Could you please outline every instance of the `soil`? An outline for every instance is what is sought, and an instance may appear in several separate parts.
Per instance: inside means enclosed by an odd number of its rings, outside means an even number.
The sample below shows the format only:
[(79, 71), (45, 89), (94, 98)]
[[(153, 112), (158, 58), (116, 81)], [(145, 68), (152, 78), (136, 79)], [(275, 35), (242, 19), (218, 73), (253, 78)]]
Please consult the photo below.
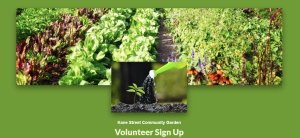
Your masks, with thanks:
[(157, 59), (157, 62), (162, 62), (162, 60), (163, 58), (166, 63), (167, 61), (167, 59), (172, 57), (171, 56), (173, 53), (174, 59), (179, 57), (178, 53), (174, 50), (176, 46), (177, 45), (172, 42), (172, 36), (169, 36), (169, 33), (165, 27), (164, 23), (164, 19), (160, 19), (160, 27), (158, 31), (159, 33), (158, 37), (159, 37), (158, 41), (158, 45), (156, 49), (158, 53)]
[(131, 104), (119, 103), (116, 105), (111, 106), (111, 112), (143, 112), (160, 113), (186, 113), (187, 111), (187, 104), (182, 104), (184, 103), (178, 104), (155, 104), (157, 103), (149, 104), (135, 104), (137, 105)]

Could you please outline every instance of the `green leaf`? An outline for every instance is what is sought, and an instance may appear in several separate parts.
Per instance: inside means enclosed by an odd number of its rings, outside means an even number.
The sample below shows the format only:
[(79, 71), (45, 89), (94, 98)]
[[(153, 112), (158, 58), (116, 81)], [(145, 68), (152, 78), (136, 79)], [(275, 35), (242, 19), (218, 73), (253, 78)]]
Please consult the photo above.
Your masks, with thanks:
[(102, 80), (97, 84), (100, 85), (111, 85), (110, 81), (105, 79), (103, 80)]
[(96, 59), (96, 60), (100, 60), (104, 58), (105, 57), (105, 53), (102, 51), (101, 51), (97, 54)]
[(114, 45), (109, 45), (109, 52), (111, 53), (115, 50), (113, 49), (117, 49), (118, 48)]
[(143, 87), (138, 87), (138, 89), (143, 89)]
[(27, 53), (26, 57), (28, 57), (26, 58), (30, 60), (34, 54), (32, 50), (29, 50)]
[(52, 55), (53, 56), (49, 56), (47, 59), (47, 63), (48, 62), (56, 63), (57, 61), (56, 62), (56, 57)]
[(135, 90), (134, 89), (131, 89), (127, 90), (127, 92), (135, 92)]
[(134, 82), (133, 85), (135, 88), (136, 90), (137, 88), (137, 86)]
[(141, 94), (139, 93), (135, 93), (139, 96), (141, 96)]
[(37, 61), (40, 62), (43, 60), (44, 56), (44, 54), (42, 53), (38, 53), (37, 56)]
[(144, 94), (146, 93), (142, 90), (140, 89), (136, 90)]
[(80, 83), (80, 85), (91, 85), (88, 81), (82, 80)]
[(272, 50), (273, 53), (275, 54), (278, 49), (278, 47), (274, 47)]
[(130, 88), (135, 89), (133, 86), (129, 86)]

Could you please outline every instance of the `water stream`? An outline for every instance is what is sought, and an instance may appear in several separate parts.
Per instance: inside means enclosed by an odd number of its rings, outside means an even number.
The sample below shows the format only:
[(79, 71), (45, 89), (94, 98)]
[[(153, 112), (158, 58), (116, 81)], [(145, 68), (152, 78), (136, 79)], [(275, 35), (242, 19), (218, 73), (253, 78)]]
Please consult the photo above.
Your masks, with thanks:
[(136, 101), (136, 103), (147, 104), (157, 103), (157, 98), (155, 97), (156, 93), (156, 88), (154, 80), (154, 77), (152, 75), (148, 75), (144, 81), (142, 85), (144, 92), (146, 93), (141, 95), (143, 96), (137, 96)]

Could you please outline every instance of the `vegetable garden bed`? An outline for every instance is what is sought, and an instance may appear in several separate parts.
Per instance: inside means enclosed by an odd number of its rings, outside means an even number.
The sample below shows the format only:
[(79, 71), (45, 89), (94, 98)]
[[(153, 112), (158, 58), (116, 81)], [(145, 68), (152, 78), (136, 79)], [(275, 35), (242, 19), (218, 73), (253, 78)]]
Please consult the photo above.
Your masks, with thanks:
[[(104, 9), (94, 8), (96, 9), (75, 9), (75, 16), (63, 13), (60, 19), (51, 23), (51, 27), (47, 24), (40, 26), (38, 30), (34, 31), (28, 31), (21, 36), (17, 33), (18, 40), (31, 33), (28, 38), (20, 43), (17, 42), (17, 59), (16, 63), (17, 85), (33, 85), (50, 84), (48, 83), (63, 85), (108, 85), (111, 83), (110, 68), (112, 61), (121, 61), (125, 62), (134, 61), (155, 61), (157, 53), (155, 48), (159, 24), (158, 23), (158, 17), (161, 15), (154, 8), (142, 9), (118, 8)], [(30, 10), (33, 20), (48, 20), (47, 14), (42, 17), (36, 17), (33, 11), (37, 12), (51, 9), (25, 9), (17, 18), (22, 19)], [(57, 15), (55, 11), (55, 17), (51, 17), (48, 21), (52, 21)], [(17, 24), (26, 24), (23, 22), (17, 20)], [(58, 83), (50, 80), (58, 80), (59, 79)], [(32, 22), (29, 26), (37, 23)], [(45, 27), (44, 31), (41, 29)]]
[(165, 8), (164, 11), (166, 26), (173, 37), (173, 42), (180, 44), (177, 48), (177, 52), (180, 54), (179, 61), (188, 62), (188, 85), (281, 85), (283, 76), (282, 73), (282, 52), (283, 48), (282, 35), (282, 8)]

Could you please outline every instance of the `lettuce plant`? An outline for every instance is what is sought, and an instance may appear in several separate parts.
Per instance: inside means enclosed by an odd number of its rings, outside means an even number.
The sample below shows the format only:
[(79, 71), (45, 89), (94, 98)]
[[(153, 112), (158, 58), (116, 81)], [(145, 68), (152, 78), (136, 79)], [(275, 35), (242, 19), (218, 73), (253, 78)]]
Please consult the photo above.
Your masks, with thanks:
[[(66, 72), (59, 82), (60, 85), (85, 85), (90, 84), (107, 85), (111, 83), (111, 79), (110, 66), (112, 60), (109, 55), (112, 55), (113, 50), (117, 48), (117, 44), (121, 41), (128, 25), (127, 21), (128, 17), (126, 17), (132, 13), (132, 9), (126, 9), (122, 10), (118, 9), (112, 9), (109, 13), (101, 17), (99, 24), (93, 26), (87, 31), (86, 36), (84, 43), (79, 42), (73, 47), (67, 48), (71, 53), (65, 57), (70, 64)], [(83, 66), (80, 64), (87, 64), (90, 66)], [(92, 70), (87, 69), (92, 67)]]
[(153, 8), (140, 8), (136, 10), (136, 13), (132, 18), (131, 24), (127, 35), (123, 37), (122, 43), (119, 48), (120, 49), (115, 49), (113, 52), (113, 60), (116, 61), (120, 62), (124, 61), (133, 62), (145, 62), (143, 61), (151, 62), (155, 62), (156, 60), (157, 52), (155, 48), (157, 45), (157, 41), (158, 37), (155, 36), (158, 34), (159, 23), (158, 20), (160, 13)]
[(119, 49), (115, 49), (113, 52), (113, 60), (118, 62), (122, 61), (137, 62), (144, 62), (142, 61), (152, 62), (156, 61), (156, 58), (157, 52), (155, 48), (157, 44), (157, 37), (149, 36), (148, 37), (142, 36), (138, 36), (130, 34), (123, 38), (122, 44), (121, 44)]

